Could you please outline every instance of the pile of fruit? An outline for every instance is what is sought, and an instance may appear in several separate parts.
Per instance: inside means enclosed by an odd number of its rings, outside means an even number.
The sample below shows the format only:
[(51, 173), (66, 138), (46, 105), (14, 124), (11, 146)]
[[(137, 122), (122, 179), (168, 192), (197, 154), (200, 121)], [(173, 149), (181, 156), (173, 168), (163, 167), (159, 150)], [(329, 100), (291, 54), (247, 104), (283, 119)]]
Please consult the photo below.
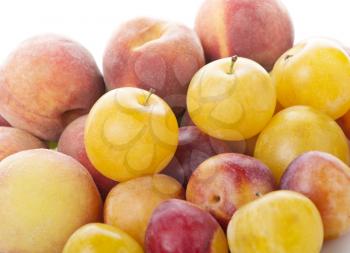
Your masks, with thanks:
[(350, 58), (343, 44), (324, 38), (313, 38), (294, 45), (294, 31), (288, 12), (279, 0), (205, 0), (197, 15), (195, 31), (176, 23), (147, 18), (137, 18), (120, 25), (107, 46), (103, 61), (103, 77), (89, 52), (78, 43), (57, 35), (42, 35), (25, 40), (0, 67), (0, 112), (1, 116), (0, 139), (0, 253), (229, 253), (319, 253), (325, 240), (337, 238), (350, 231), (350, 153), (346, 135), (350, 138)]

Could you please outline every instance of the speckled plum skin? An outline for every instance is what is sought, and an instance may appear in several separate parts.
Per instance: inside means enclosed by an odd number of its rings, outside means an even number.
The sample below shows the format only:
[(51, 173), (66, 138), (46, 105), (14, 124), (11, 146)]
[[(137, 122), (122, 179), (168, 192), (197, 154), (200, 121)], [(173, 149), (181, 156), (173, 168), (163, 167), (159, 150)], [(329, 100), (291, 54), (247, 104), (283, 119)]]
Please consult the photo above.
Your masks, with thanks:
[(95, 167), (91, 163), (87, 155), (84, 142), (84, 131), (87, 114), (78, 118), (68, 125), (65, 129), (60, 137), (57, 148), (58, 151), (70, 156), (74, 158), (82, 164), (90, 173), (96, 184), (103, 199), (105, 199), (110, 190), (118, 183), (107, 178), (97, 171)]
[(201, 163), (192, 175), (189, 181), (186, 192), (186, 199), (191, 202), (200, 206), (212, 214), (225, 229), (234, 214), (239, 208), (263, 195), (276, 189), (274, 177), (268, 167), (258, 160), (249, 156), (233, 153), (227, 153), (214, 156)]
[(344, 163), (333, 155), (324, 152), (316, 151), (311, 151), (301, 155), (293, 161), (285, 172), (281, 180), (281, 188), (298, 192), (303, 194), (313, 201), (320, 212), (324, 226), (324, 233), (325, 239), (334, 239), (346, 233), (350, 228), (350, 168)]
[(145, 252), (148, 253), (228, 253), (228, 248), (225, 235), (220, 226), (211, 215), (193, 204), (180, 200), (168, 200), (159, 205), (153, 214), (147, 229), (145, 239)]
[(271, 70), (276, 60), (288, 49), (292, 47), (294, 39), (294, 32), (293, 25), (287, 10), (280, 0), (206, 0), (199, 11), (196, 20), (196, 30), (201, 40), (207, 60), (210, 61), (234, 55), (249, 58), (258, 62), (268, 70)]
[(176, 114), (181, 113), (186, 106), (186, 100), (185, 95), (190, 81), (193, 76), (205, 63), (204, 54), (199, 38), (194, 31), (180, 24), (145, 17), (131, 20), (119, 26), (118, 30), (115, 32), (106, 48), (103, 60), (103, 69), (106, 85), (109, 90), (120, 87), (131, 86), (142, 88), (148, 90), (151, 88), (155, 89), (155, 94), (163, 98), (172, 108)]
[(104, 82), (101, 74), (91, 54), (79, 44), (67, 38), (57, 35), (46, 34), (31, 38), (21, 43), (17, 49), (12, 52), (0, 70), (0, 114), (13, 126), (27, 131), (44, 140), (58, 140), (59, 136), (67, 124), (79, 116), (87, 113), (95, 102), (104, 92)]

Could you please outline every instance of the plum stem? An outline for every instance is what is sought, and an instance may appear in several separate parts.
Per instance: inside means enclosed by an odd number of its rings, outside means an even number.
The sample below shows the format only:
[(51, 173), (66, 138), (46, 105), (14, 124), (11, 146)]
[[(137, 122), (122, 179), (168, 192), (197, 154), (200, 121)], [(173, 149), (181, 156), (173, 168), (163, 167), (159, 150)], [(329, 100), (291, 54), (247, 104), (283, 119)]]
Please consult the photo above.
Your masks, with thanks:
[(292, 55), (286, 55), (285, 58), (285, 60), (287, 60), (292, 57), (294, 56)]
[(238, 57), (239, 56), (235, 55), (231, 57), (231, 63), (230, 68), (228, 74), (233, 74), (233, 70), (234, 66), (238, 59)]
[(260, 198), (260, 197), (264, 196), (259, 192), (256, 192), (255, 195)]
[(148, 105), (149, 100), (151, 96), (155, 93), (155, 89), (151, 88), (150, 87), (149, 93), (144, 103), (145, 106)]

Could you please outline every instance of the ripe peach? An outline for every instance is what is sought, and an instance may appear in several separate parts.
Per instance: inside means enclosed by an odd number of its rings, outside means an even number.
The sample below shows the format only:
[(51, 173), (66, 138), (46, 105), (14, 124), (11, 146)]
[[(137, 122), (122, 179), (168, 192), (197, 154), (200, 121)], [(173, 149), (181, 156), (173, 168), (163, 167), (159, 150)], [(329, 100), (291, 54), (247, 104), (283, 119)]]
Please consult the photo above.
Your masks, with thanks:
[(234, 55), (249, 58), (259, 63), (268, 70), (271, 70), (277, 58), (293, 45), (294, 37), (293, 25), (287, 10), (280, 0), (206, 0), (199, 11), (196, 21), (196, 30), (201, 40), (205, 52), (206, 58), (210, 61)]
[(159, 205), (157, 209), (154, 212), (148, 226), (145, 238), (145, 249), (146, 253), (177, 253), (181, 252), (192, 253), (228, 253), (228, 248), (227, 241), (224, 233), (217, 221), (208, 213), (202, 209), (188, 202), (180, 200), (168, 200)]
[(104, 213), (104, 217), (105, 223), (109, 224), (121, 229), (129, 234), (143, 246), (144, 241), (144, 235), (150, 218), (155, 208), (162, 202), (168, 199), (175, 198), (184, 198), (184, 192), (180, 184), (174, 179), (165, 175), (157, 175), (141, 177), (121, 183), (114, 187), (108, 195), (105, 202)]
[(0, 160), (1, 160), (10, 155), (16, 153), (20, 151), (39, 148), (48, 148), (42, 141), (35, 137), (25, 131), (16, 128), (0, 126)]
[(276, 188), (274, 178), (270, 170), (263, 164), (259, 161), (251, 157), (245, 155), (232, 153), (227, 153), (214, 156), (201, 163), (192, 175), (189, 181), (186, 192), (186, 199), (191, 202), (200, 206), (212, 214), (225, 229), (231, 218), (237, 209), (249, 202), (257, 199), (260, 195), (272, 191)]
[(104, 200), (108, 193), (116, 184), (116, 182), (102, 175), (91, 163), (87, 155), (84, 142), (84, 131), (87, 115), (85, 115), (75, 120), (67, 126), (60, 137), (57, 148), (58, 151), (66, 154), (71, 156), (81, 163), (90, 173), (94, 180)]
[(347, 232), (350, 228), (350, 168), (340, 160), (332, 155), (327, 153), (315, 151), (311, 151), (303, 154), (297, 158), (291, 163), (281, 179), (281, 189), (296, 191), (303, 194), (313, 201), (320, 212), (324, 226), (324, 233), (325, 239), (332, 239), (340, 236)]
[(97, 189), (90, 175), (82, 165), (70, 157), (55, 151), (43, 149), (35, 149), (17, 153), (6, 158), (0, 162), (0, 215), (1, 219), (0, 234), (0, 252), (43, 253), (61, 253), (65, 243), (72, 233), (84, 224), (97, 221), (101, 218), (101, 200)]
[(68, 123), (79, 116), (87, 113), (96, 100), (101, 96), (104, 91), (104, 83), (101, 75), (94, 60), (88, 51), (79, 44), (63, 37), (54, 35), (41, 35), (24, 41), (9, 57), (0, 70), (0, 113), (11, 125), (25, 130), (45, 140), (57, 140), (60, 134)]
[(138, 18), (129, 21), (121, 25), (110, 41), (106, 49), (103, 61), (103, 69), (106, 85), (109, 90), (118, 87), (132, 86), (142, 88), (147, 90), (154, 88), (156, 94), (163, 98), (177, 114), (186, 107), (186, 93), (189, 82), (198, 69), (203, 66), (205, 62), (203, 50), (198, 37), (194, 31), (182, 25), (165, 21), (148, 18)]

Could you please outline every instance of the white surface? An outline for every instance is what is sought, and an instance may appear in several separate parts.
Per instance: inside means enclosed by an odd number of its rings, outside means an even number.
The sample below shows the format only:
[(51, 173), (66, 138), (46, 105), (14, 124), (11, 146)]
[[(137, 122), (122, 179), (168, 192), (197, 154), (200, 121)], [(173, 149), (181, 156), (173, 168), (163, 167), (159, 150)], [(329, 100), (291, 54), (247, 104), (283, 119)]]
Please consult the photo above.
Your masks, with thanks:
[[(179, 21), (192, 27), (197, 10), (203, 0), (104, 0), (62, 0), (58, 1), (42, 0), (11, 0), (7, 1), (3, 0), (0, 4), (0, 30), (1, 34), (0, 49), (0, 62), (2, 62), (8, 54), (20, 41), (37, 34), (49, 32), (65, 35), (80, 42), (91, 51), (100, 67), (101, 65), (103, 51), (110, 36), (119, 23), (130, 18), (142, 15)], [(312, 36), (324, 36), (333, 38), (345, 44), (350, 46), (350, 27), (349, 2), (344, 0), (323, 1), (319, 0), (298, 1), (294, 0), (283, 0), (288, 8), (294, 21), (296, 36), (296, 42)], [(350, 234), (338, 240), (328, 243), (322, 253), (350, 253)]]

